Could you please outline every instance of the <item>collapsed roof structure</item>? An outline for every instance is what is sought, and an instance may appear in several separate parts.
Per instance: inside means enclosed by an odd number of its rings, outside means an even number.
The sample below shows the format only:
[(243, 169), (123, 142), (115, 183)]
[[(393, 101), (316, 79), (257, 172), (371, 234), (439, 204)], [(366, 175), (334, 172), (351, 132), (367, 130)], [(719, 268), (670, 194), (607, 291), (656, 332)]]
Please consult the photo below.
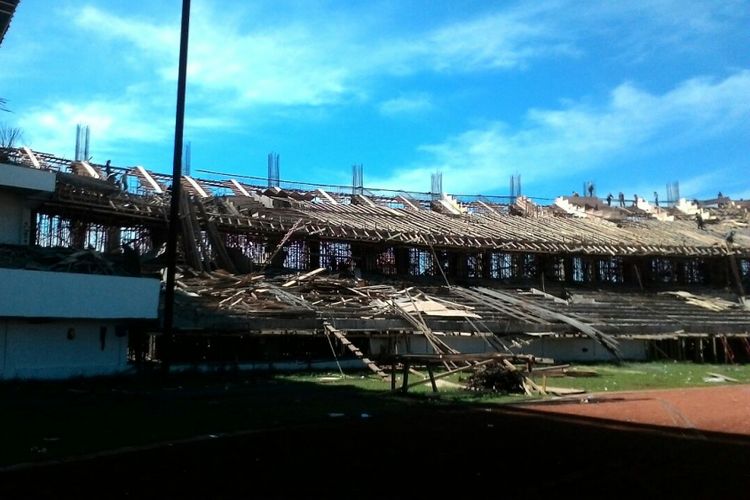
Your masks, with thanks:
[[(613, 207), (594, 197), (562, 197), (545, 207), (525, 198), (455, 197), (439, 193), (426, 194), (310, 185), (264, 186), (260, 179), (225, 175), (206, 180), (183, 175), (180, 224), (180, 266), (176, 320), (178, 340), (171, 354), (184, 362), (308, 359), (325, 355), (331, 335), (361, 358), (385, 356), (398, 352), (475, 352), (479, 350), (528, 353), (564, 359), (646, 358), (651, 355), (728, 361), (749, 354), (750, 314), (743, 299), (750, 275), (750, 234), (747, 202), (720, 198), (697, 203), (681, 200), (671, 207), (657, 207), (636, 199), (631, 207)], [(70, 160), (21, 148), (0, 149), (0, 162), (56, 172), (56, 190), (35, 209), (30, 244), (114, 251), (123, 248), (137, 252), (144, 272), (157, 272), (165, 265), (159, 252), (166, 240), (171, 177), (138, 166), (124, 168)], [(158, 345), (147, 341), (140, 346), (158, 358)]]
[(20, 0), (0, 0), (0, 44), (1, 44), (8, 29), (10, 25), (13, 16), (18, 5)]

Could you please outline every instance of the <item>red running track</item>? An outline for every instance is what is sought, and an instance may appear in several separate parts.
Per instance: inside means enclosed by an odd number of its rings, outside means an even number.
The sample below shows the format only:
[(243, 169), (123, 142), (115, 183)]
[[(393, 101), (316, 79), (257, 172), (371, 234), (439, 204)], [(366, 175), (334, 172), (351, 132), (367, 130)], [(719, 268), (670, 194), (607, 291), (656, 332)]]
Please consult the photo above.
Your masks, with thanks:
[(750, 436), (750, 385), (731, 385), (718, 387), (607, 393), (596, 393), (580, 395), (544, 402), (518, 405), (522, 408), (533, 411), (584, 417), (631, 424), (640, 424), (692, 431), (697, 433), (710, 432)]

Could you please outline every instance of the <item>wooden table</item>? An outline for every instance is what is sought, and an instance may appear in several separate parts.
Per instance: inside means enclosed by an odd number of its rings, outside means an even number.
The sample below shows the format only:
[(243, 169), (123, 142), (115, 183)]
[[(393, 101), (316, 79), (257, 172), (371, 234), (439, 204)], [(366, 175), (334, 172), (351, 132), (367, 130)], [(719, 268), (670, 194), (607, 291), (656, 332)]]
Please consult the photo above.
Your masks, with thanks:
[[(399, 391), (406, 393), (409, 387), (408, 381), (410, 368), (414, 365), (424, 365), (427, 369), (433, 392), (438, 392), (436, 379), (480, 365), (496, 362), (519, 360), (528, 363), (534, 360), (533, 356), (493, 352), (491, 353), (461, 354), (408, 354), (394, 355), (388, 358), (391, 369), (391, 391), (397, 390), (396, 381), (397, 365), (402, 365), (402, 384)], [(436, 377), (434, 373), (433, 366), (448, 362), (456, 362), (467, 363), (467, 365), (441, 374)]]

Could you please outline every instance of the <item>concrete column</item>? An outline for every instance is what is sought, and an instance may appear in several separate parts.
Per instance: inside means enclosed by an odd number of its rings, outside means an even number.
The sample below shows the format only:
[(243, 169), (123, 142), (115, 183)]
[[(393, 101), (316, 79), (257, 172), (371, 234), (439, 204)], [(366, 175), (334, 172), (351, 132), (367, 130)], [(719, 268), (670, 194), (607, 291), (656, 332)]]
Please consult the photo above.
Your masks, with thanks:
[(409, 257), (409, 247), (394, 247), (395, 265), (397, 274), (403, 276), (408, 275), (410, 266)]
[(482, 278), (487, 279), (491, 279), (491, 272), (492, 252), (487, 250), (481, 254), (481, 258)]
[(79, 249), (85, 248), (86, 244), (86, 237), (88, 228), (87, 224), (77, 219), (70, 220), (71, 243), (71, 247)]
[(308, 269), (313, 270), (319, 268), (321, 263), (320, 258), (320, 240), (313, 239), (307, 240), (308, 250)]

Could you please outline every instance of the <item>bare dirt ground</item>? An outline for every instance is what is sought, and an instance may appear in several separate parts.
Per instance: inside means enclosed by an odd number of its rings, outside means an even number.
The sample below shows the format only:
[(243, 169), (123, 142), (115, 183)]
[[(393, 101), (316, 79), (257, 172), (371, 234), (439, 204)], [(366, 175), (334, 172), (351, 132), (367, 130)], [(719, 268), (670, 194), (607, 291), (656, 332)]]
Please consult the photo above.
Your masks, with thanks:
[(722, 433), (732, 435), (742, 435), (750, 437), (750, 385), (735, 385), (709, 388), (696, 388), (588, 394), (537, 404), (520, 406), (533, 411), (599, 419), (613, 423), (641, 424), (662, 427), (666, 430), (699, 435)]
[(748, 386), (598, 395), (590, 395), (588, 404), (578, 400), (518, 406), (440, 406), (416, 404), (406, 398), (400, 411), (379, 415), (345, 414), (318, 423), (184, 442), (95, 458), (13, 470), (0, 474), (0, 498), (446, 498), (539, 498), (546, 495), (592, 498), (746, 498), (750, 475), (750, 437), (748, 433)]

